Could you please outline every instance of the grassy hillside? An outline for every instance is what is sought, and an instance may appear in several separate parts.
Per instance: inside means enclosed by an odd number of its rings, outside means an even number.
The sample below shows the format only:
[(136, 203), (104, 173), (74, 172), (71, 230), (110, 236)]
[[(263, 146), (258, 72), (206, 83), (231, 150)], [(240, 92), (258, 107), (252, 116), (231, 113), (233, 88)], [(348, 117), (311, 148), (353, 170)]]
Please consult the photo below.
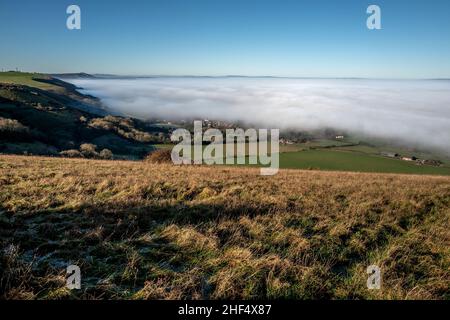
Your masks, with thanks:
[[(0, 293), (2, 298), (99, 298), (156, 299), (255, 298), (418, 299), (450, 299), (450, 177), (283, 170), (276, 176), (262, 177), (256, 168), (155, 165), (141, 162), (88, 160), (11, 156), (0, 156)], [(65, 267), (70, 264), (79, 264), (82, 274), (82, 290), (70, 291), (65, 288)], [(382, 290), (368, 290), (366, 268), (374, 263), (382, 269)]]
[(80, 94), (73, 85), (46, 75), (23, 73), (7, 72), (0, 74), (0, 153), (47, 155), (58, 155), (62, 152), (80, 156), (81, 146), (87, 143), (96, 145), (99, 152), (104, 149), (111, 150), (118, 158), (141, 158), (154, 149), (152, 143), (164, 141), (164, 134), (167, 134), (167, 130), (152, 127), (142, 121), (115, 116), (104, 116), (105, 112), (99, 100), (90, 96)]
[[(14, 84), (19, 85), (25, 85), (30, 87), (37, 88), (44, 90), (53, 90), (58, 91), (62, 89), (57, 86), (49, 83), (45, 81), (46, 80), (50, 80), (51, 78), (50, 76), (37, 73), (17, 72), (10, 71), (12, 72), (0, 72), (0, 83)], [(40, 81), (38, 80), (44, 80)]]
[(103, 116), (109, 114), (104, 108), (99, 99), (88, 95), (83, 95), (77, 91), (78, 88), (74, 85), (45, 74), (16, 72), (0, 72), (0, 89), (2, 89), (2, 93), (0, 97), (16, 101), (31, 103), (43, 103), (42, 99), (52, 101), (56, 101), (65, 106), (94, 114)]

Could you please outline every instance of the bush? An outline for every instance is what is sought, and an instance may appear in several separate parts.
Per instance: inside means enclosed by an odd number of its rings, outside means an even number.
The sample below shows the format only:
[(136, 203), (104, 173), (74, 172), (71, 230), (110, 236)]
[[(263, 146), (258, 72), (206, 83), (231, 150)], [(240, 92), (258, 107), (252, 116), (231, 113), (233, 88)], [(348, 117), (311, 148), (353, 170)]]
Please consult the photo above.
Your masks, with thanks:
[(157, 150), (152, 152), (144, 159), (147, 161), (153, 163), (172, 163), (171, 154), (171, 150), (169, 149), (159, 149)]
[(88, 158), (95, 158), (99, 156), (97, 152), (96, 151), (97, 146), (93, 144), (87, 143), (85, 143), (80, 145), (80, 151), (83, 155), (84, 156)]
[(84, 157), (82, 153), (80, 151), (73, 149), (69, 149), (71, 150), (65, 150), (60, 152), (60, 154), (62, 157), (75, 158), (82, 158)]
[(110, 130), (114, 129), (114, 123), (109, 122), (102, 118), (95, 118), (90, 121), (88, 125), (93, 128), (103, 130)]
[(29, 131), (28, 127), (27, 127), (23, 125), (18, 121), (13, 119), (4, 118), (0, 117), (0, 132), (19, 133), (25, 133)]
[(89, 121), (88, 126), (95, 129), (112, 131), (120, 136), (130, 140), (146, 143), (159, 142), (158, 138), (146, 132), (142, 131), (135, 128), (135, 124), (132, 119), (111, 116), (107, 116), (103, 118), (95, 118)]
[(103, 149), (99, 154), (100, 158), (107, 160), (112, 160), (113, 158), (113, 154), (111, 150), (107, 149)]
[(109, 160), (113, 159), (113, 154), (111, 150), (107, 149), (103, 149), (100, 153), (96, 152), (97, 145), (86, 143), (80, 146), (80, 151), (76, 150), (77, 149), (72, 149), (61, 151), (59, 154), (64, 157), (73, 158), (99, 158)]
[(30, 141), (33, 137), (33, 132), (29, 128), (18, 121), (14, 119), (4, 118), (0, 117), (0, 140), (5, 140), (9, 142), (15, 141), (20, 142)]

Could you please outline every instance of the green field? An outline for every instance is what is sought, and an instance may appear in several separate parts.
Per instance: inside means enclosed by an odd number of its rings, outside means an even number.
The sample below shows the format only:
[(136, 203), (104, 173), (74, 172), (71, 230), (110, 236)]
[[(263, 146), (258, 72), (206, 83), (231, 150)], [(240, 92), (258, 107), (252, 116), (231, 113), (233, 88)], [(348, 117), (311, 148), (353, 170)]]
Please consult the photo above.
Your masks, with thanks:
[(334, 150), (322, 150), (311, 150), (296, 152), (289, 152), (280, 154), (280, 168), (305, 169), (334, 170), (341, 171), (376, 172), (394, 173), (429, 174), (450, 175), (450, 167), (419, 166), (413, 163), (400, 160), (387, 158), (380, 156), (357, 152)]
[(0, 83), (16, 84), (20, 85), (24, 85), (37, 88), (44, 90), (55, 90), (59, 88), (54, 85), (44, 82), (36, 81), (36, 79), (49, 79), (50, 77), (42, 74), (36, 73), (12, 72), (0, 72)]
[[(338, 147), (332, 148), (302, 149), (303, 144), (287, 145), (287, 149), (280, 145), (280, 168), (293, 169), (304, 169), (308, 170), (313, 169), (319, 170), (336, 171), (368, 172), (385, 173), (425, 174), (444, 175), (450, 175), (450, 168), (446, 162), (444, 166), (439, 167), (424, 165), (418, 165), (413, 162), (409, 162), (380, 156), (375, 148), (366, 146)], [(154, 146), (159, 149), (169, 149), (174, 146), (171, 144), (160, 144)]]

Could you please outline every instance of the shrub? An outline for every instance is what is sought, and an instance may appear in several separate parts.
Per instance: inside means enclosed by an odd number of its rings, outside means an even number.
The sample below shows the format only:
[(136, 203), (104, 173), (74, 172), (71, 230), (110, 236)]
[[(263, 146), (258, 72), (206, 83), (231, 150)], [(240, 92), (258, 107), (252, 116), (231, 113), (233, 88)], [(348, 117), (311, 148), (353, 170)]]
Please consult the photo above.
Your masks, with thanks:
[(123, 118), (111, 116), (107, 116), (103, 118), (95, 118), (89, 121), (88, 126), (96, 129), (103, 130), (113, 131), (120, 136), (135, 141), (147, 143), (160, 141), (147, 132), (141, 131), (135, 128), (133, 120), (128, 118)]
[(113, 158), (113, 154), (111, 150), (107, 149), (103, 149), (99, 154), (100, 158), (107, 160), (112, 160)]
[(93, 158), (98, 157), (98, 153), (96, 151), (97, 146), (93, 144), (87, 143), (85, 143), (80, 145), (80, 151), (85, 157), (89, 158)]
[(65, 150), (60, 152), (60, 154), (62, 157), (75, 158), (82, 158), (84, 157), (82, 153), (80, 151), (73, 149), (68, 149), (70, 150)]
[(106, 130), (110, 130), (114, 129), (114, 123), (109, 122), (102, 118), (95, 118), (90, 121), (88, 125), (93, 128), (97, 129)]
[(171, 154), (171, 150), (169, 149), (159, 149), (157, 150), (152, 152), (144, 159), (147, 161), (153, 163), (172, 163)]
[(13, 119), (4, 118), (0, 117), (0, 132), (17, 133), (25, 133), (29, 131), (28, 127), (27, 127), (23, 125), (18, 121)]

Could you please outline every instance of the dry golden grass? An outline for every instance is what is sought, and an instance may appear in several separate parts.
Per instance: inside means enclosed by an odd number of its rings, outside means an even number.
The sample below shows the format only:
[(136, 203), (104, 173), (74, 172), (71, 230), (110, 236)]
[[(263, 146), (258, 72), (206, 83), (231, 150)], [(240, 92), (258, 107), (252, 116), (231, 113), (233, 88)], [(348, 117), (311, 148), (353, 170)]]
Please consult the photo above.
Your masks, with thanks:
[[(2, 298), (165, 299), (245, 298), (342, 299), (450, 299), (450, 177), (282, 170), (275, 177), (260, 176), (257, 168), (175, 166), (137, 162), (7, 156), (0, 156), (0, 235), (1, 245), (0, 292)], [(65, 266), (76, 263), (82, 270), (82, 290), (69, 291), (65, 287)], [(382, 290), (368, 290), (366, 269), (371, 263), (382, 267)]]
[(169, 164), (167, 163), (172, 163), (171, 154), (171, 150), (169, 149), (157, 149), (149, 154), (145, 159), (145, 161), (156, 164), (160, 164), (164, 163)]

